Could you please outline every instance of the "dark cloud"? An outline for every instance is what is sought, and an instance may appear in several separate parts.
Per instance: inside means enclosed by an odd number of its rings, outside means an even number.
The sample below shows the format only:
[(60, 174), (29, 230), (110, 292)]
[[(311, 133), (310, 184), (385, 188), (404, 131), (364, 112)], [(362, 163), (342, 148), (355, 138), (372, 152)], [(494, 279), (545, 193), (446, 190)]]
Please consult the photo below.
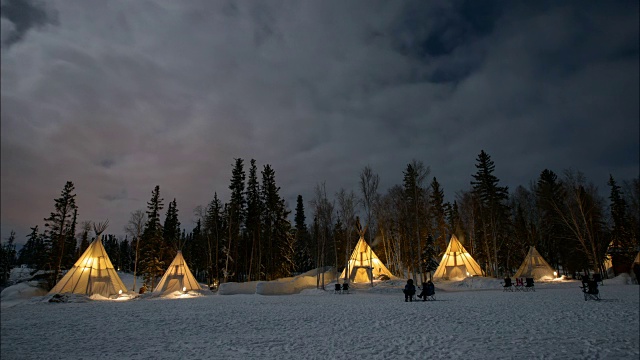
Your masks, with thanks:
[(48, 9), (44, 2), (33, 0), (3, 0), (0, 4), (0, 16), (3, 20), (2, 31), (2, 47), (8, 47), (22, 40), (27, 32), (33, 28), (40, 28), (48, 24), (57, 25), (57, 18), (56, 13)]
[[(18, 45), (2, 53), (1, 112), (2, 237), (15, 228), (20, 238), (49, 213), (66, 180), (75, 182), (81, 220), (110, 220), (112, 233), (120, 233), (131, 212), (145, 207), (155, 185), (159, 185), (162, 198), (177, 199), (182, 226), (191, 227), (194, 207), (208, 203), (215, 192), (226, 202), (233, 158), (256, 159), (259, 167), (271, 163), (283, 195), (292, 206), (298, 194), (310, 201), (316, 183), (326, 181), (329, 194), (342, 188), (358, 190), (358, 173), (368, 164), (381, 176), (381, 191), (402, 181), (402, 171), (412, 159), (422, 160), (443, 185), (447, 199), (453, 199), (456, 191), (468, 188), (477, 155), (484, 148), (496, 163), (496, 174), (509, 188), (530, 183), (545, 167), (560, 173), (566, 168), (579, 169), (604, 189), (609, 172), (622, 180), (638, 175), (638, 2), (487, 2), (465, 1), (443, 2), (309, 2), (287, 1), (254, 2), (160, 1), (49, 2), (46, 12), (59, 14), (59, 25), (31, 31)], [(15, 26), (2, 11), (3, 28)]]

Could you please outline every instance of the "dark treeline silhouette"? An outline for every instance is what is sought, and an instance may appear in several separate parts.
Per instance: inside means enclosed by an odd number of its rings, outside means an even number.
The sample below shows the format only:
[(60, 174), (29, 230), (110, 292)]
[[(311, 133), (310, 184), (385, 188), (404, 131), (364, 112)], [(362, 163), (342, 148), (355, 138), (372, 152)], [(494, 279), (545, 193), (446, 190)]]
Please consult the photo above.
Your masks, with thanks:
[[(126, 237), (122, 239), (112, 235), (103, 235), (103, 244), (116, 269), (143, 276), (145, 283), (152, 288), (180, 249), (198, 281), (214, 284), (218, 282), (268, 280), (290, 276), (325, 266), (334, 266), (338, 272), (344, 267), (357, 241), (356, 218), (360, 218), (367, 230), (365, 238), (392, 273), (425, 281), (435, 269), (451, 235), (455, 234), (481, 266), (486, 276), (497, 277), (513, 273), (522, 262), (530, 246), (535, 246), (542, 256), (562, 275), (592, 271), (605, 273), (605, 261), (612, 260), (614, 275), (628, 271), (640, 246), (638, 236), (640, 212), (640, 177), (619, 183), (610, 174), (608, 182), (610, 196), (608, 201), (600, 195), (597, 188), (578, 171), (565, 170), (561, 176), (546, 168), (529, 185), (509, 189), (494, 175), (495, 165), (487, 152), (481, 151), (476, 159), (475, 172), (470, 174), (469, 188), (457, 191), (452, 202), (445, 202), (445, 189), (422, 162), (414, 160), (403, 170), (403, 183), (391, 187), (383, 193), (378, 190), (379, 176), (368, 166), (361, 171), (358, 191), (340, 189), (335, 195), (327, 194), (325, 182), (317, 183), (307, 213), (302, 195), (298, 195), (291, 224), (290, 213), (277, 185), (275, 169), (265, 164), (259, 173), (255, 160), (251, 160), (247, 173), (243, 159), (235, 159), (231, 172), (229, 201), (223, 204), (215, 191), (209, 204), (195, 208), (196, 226), (189, 232), (185, 231), (178, 220), (178, 202), (174, 198), (166, 208), (158, 185), (153, 189), (145, 210), (134, 210), (125, 229)], [(93, 239), (90, 232), (91, 221), (78, 222), (79, 210), (75, 203), (74, 184), (70, 181), (65, 184), (60, 197), (54, 200), (55, 210), (45, 220), (43, 232), (38, 224), (32, 228), (26, 243), (16, 255), (14, 235), (0, 246), (2, 286), (7, 285), (9, 270), (18, 263), (44, 272), (51, 288), (63, 271), (70, 268)]]

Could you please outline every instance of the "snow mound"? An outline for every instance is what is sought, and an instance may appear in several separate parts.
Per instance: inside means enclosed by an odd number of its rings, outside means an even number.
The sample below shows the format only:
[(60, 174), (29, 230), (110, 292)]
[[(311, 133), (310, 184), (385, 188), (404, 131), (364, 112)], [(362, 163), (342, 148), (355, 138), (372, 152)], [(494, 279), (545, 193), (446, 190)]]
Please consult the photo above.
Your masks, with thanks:
[(12, 286), (5, 288), (0, 294), (0, 301), (3, 307), (8, 306), (12, 306), (22, 302), (28, 301), (30, 299), (37, 296), (43, 296), (47, 294), (47, 290), (44, 289), (38, 286), (39, 285), (38, 281), (31, 281), (27, 282), (22, 282)]
[(630, 285), (634, 284), (632, 279), (630, 275), (627, 273), (623, 273), (611, 279), (607, 279), (603, 282), (608, 285), (610, 284), (625, 285)]
[[(295, 277), (283, 278), (271, 281), (257, 281), (242, 283), (231, 282), (220, 284), (218, 291), (218, 295), (256, 294), (265, 295), (284, 295), (297, 294), (306, 289), (315, 288), (317, 283), (317, 274), (322, 270), (318, 269), (314, 269)], [(331, 267), (324, 267), (324, 279), (325, 285), (329, 284), (335, 277), (335, 270)]]

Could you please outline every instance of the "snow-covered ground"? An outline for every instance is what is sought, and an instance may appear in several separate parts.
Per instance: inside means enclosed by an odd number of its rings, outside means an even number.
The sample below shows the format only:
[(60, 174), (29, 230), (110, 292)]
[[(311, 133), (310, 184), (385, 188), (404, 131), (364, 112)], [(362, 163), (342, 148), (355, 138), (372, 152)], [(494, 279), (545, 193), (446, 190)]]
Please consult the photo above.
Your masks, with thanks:
[[(141, 297), (126, 301), (98, 301), (80, 300), (64, 303), (48, 303), (42, 295), (29, 298), (12, 296), (13, 288), (3, 295), (1, 312), (0, 355), (1, 359), (272, 359), (446, 359), (467, 358), (482, 359), (505, 358), (538, 359), (638, 359), (640, 355), (640, 285), (631, 285), (628, 275), (605, 281), (601, 288), (601, 301), (584, 301), (578, 281), (536, 282), (535, 292), (503, 292), (499, 280), (478, 277), (458, 282), (436, 282), (436, 301), (405, 303), (401, 291), (405, 280), (394, 280), (376, 283), (374, 287), (353, 283), (350, 295), (333, 294), (333, 284), (328, 284), (326, 290), (308, 289), (292, 295), (268, 295), (250, 294), (222, 295), (206, 291), (201, 296)], [(134, 278), (126, 275), (122, 279), (130, 288)]]

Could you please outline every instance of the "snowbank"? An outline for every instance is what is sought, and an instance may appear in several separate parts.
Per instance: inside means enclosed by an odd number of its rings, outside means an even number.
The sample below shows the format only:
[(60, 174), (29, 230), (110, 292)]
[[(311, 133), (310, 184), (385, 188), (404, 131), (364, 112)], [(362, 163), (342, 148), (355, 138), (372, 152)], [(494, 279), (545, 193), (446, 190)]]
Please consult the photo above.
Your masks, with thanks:
[(39, 296), (45, 296), (48, 292), (44, 289), (38, 286), (38, 281), (30, 281), (28, 282), (22, 282), (12, 286), (5, 288), (0, 294), (0, 304), (4, 307), (13, 306), (19, 303), (30, 300), (31, 298)]
[(249, 294), (272, 295), (288, 295), (300, 293), (303, 290), (316, 287), (317, 281), (316, 277), (319, 271), (324, 270), (324, 284), (326, 285), (335, 279), (335, 270), (331, 267), (327, 267), (323, 269), (315, 269), (294, 277), (283, 278), (271, 281), (259, 281), (243, 283), (230, 282), (221, 284), (218, 290), (218, 294), (223, 295)]
[(229, 282), (220, 284), (218, 291), (218, 295), (226, 295), (249, 294), (255, 294), (258, 281), (254, 281), (252, 282), (241, 283), (233, 282)]

